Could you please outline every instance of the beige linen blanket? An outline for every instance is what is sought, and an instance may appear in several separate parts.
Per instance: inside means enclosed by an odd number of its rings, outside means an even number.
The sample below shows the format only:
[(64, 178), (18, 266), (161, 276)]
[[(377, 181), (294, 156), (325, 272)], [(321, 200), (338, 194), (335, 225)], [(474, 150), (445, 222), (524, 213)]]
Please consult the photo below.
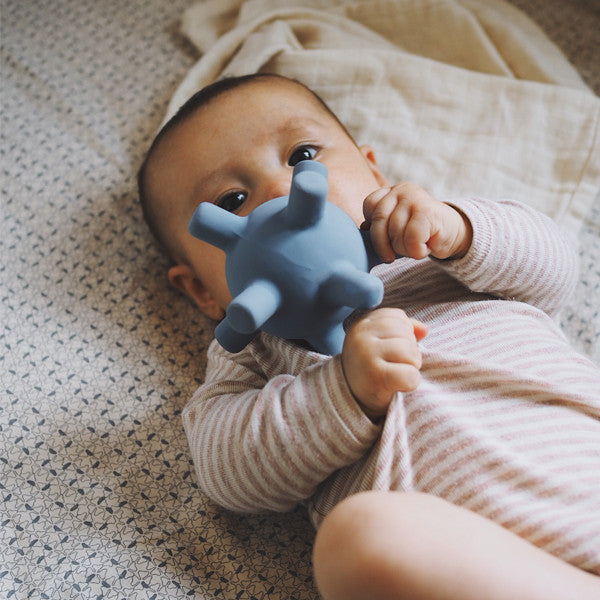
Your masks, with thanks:
[(193, 6), (184, 16), (182, 30), (204, 55), (190, 71), (171, 101), (168, 116), (200, 87), (222, 77), (260, 71), (276, 72), (299, 79), (323, 96), (359, 142), (373, 145), (384, 173), (392, 180), (412, 180), (439, 197), (478, 195), (492, 198), (509, 197), (522, 200), (551, 215), (575, 236), (600, 186), (600, 144), (599, 140), (600, 100), (589, 91), (563, 55), (525, 15), (503, 0), (249, 0), (214, 0)]

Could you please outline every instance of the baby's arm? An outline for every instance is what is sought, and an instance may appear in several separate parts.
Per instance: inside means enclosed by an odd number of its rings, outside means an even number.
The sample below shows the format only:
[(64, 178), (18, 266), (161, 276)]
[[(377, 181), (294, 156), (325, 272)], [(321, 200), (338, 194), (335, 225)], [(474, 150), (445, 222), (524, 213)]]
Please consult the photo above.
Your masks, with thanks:
[(573, 292), (578, 278), (578, 259), (574, 247), (552, 219), (529, 206), (513, 200), (492, 201), (478, 198), (453, 201), (454, 205), (467, 215), (473, 226), (473, 241), (468, 252), (463, 259), (439, 262), (446, 272), (459, 280), (473, 291), (489, 293), (502, 298), (524, 302), (553, 315), (565, 304)]
[(286, 374), (268, 377), (261, 366), (266, 361), (268, 370), (278, 359), (259, 352), (257, 358), (250, 347), (235, 355), (228, 354), (213, 341), (209, 354), (206, 384), (202, 385), (185, 408), (182, 416), (200, 486), (207, 495), (220, 505), (235, 511), (256, 512), (267, 510), (286, 511), (313, 494), (317, 486), (333, 472), (358, 460), (372, 446), (381, 429), (367, 418), (354, 400), (343, 375), (340, 356), (305, 368), (296, 375)]

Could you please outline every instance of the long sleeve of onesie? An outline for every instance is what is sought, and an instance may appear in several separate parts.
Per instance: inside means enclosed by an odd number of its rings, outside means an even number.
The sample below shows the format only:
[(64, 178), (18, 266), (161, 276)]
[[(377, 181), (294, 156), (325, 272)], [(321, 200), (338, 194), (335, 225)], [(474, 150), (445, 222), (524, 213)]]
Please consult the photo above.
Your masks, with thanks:
[(440, 261), (448, 274), (461, 281), (472, 291), (487, 293), (505, 299), (521, 301), (537, 307), (551, 315), (557, 312), (573, 292), (578, 276), (577, 258), (572, 244), (549, 217), (521, 203), (511, 201), (493, 202), (486, 200), (463, 200), (449, 203), (467, 215), (473, 226), (473, 242), (467, 255), (461, 260)]
[[(183, 418), (200, 484), (205, 493), (219, 504), (236, 511), (253, 512), (268, 509), (282, 511), (291, 509), (296, 503), (311, 496), (320, 483), (336, 470), (355, 461), (371, 447), (380, 430), (363, 413), (353, 400), (343, 375), (339, 356), (305, 367), (290, 359), (297, 349), (291, 344), (281, 341), (279, 350), (273, 351), (259, 339), (234, 357), (215, 343), (211, 345), (206, 382), (196, 393), (184, 411)], [(277, 345), (278, 340), (270, 338)]]

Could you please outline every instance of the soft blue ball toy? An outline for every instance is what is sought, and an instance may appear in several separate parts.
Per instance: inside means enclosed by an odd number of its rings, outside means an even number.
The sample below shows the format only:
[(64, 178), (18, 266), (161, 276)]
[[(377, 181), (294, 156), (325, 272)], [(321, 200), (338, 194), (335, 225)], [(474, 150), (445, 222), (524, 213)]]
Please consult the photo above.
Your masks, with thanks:
[(257, 207), (247, 217), (237, 216), (211, 203), (200, 203), (187, 226), (191, 234), (223, 250), (226, 254), (226, 280), (233, 299), (215, 333), (217, 340), (229, 352), (239, 352), (250, 342), (260, 329), (285, 339), (303, 339), (319, 352), (332, 355), (341, 352), (345, 334), (343, 326), (344, 319), (355, 309), (368, 309), (380, 304), (383, 294), (383, 285), (380, 279), (369, 273), (370, 269), (381, 262), (372, 248), (368, 232), (362, 232), (345, 212), (327, 200), (328, 188), (326, 166), (319, 162), (305, 159), (294, 167), (290, 195), (273, 199)]

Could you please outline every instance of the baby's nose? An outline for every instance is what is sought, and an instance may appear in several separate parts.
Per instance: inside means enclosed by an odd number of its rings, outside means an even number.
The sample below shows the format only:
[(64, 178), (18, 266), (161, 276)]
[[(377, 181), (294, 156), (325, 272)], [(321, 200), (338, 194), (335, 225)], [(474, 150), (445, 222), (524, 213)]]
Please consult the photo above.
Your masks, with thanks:
[(270, 200), (279, 197), (288, 195), (290, 191), (291, 181), (291, 172), (289, 175), (281, 176), (269, 179), (265, 184), (264, 189), (264, 196), (265, 200)]

